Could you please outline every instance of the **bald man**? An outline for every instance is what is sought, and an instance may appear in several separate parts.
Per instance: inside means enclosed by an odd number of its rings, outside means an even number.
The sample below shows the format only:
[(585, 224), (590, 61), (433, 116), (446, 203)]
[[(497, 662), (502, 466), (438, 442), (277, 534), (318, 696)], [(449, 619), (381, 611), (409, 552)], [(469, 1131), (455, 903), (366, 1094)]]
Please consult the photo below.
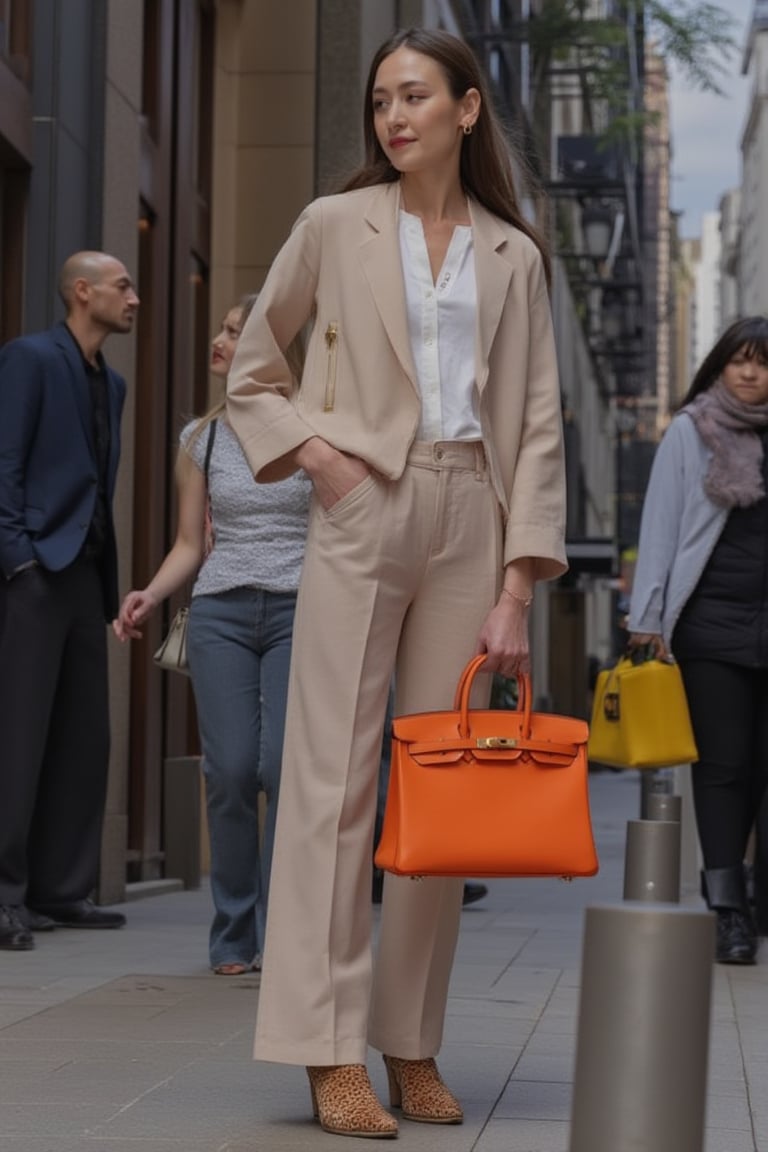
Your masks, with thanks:
[(120, 913), (97, 908), (90, 899), (97, 877), (109, 753), (106, 628), (117, 611), (117, 566), (112, 504), (119, 453), (119, 426), (126, 382), (108, 367), (100, 350), (109, 334), (131, 332), (139, 300), (124, 264), (108, 254), (90, 251), (71, 255), (60, 272), (59, 289), (66, 308), (66, 320), (49, 331), (11, 341), (0, 352), (0, 949), (22, 950), (34, 947), (33, 932), (59, 928), (118, 928), (126, 922)]

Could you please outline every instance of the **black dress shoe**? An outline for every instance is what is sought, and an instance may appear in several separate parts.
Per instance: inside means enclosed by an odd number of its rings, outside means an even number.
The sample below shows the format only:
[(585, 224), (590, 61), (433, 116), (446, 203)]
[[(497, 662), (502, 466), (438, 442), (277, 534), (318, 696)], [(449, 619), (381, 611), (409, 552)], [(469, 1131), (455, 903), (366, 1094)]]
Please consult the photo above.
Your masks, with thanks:
[(56, 927), (97, 929), (116, 929), (124, 926), (126, 922), (125, 916), (120, 913), (98, 908), (89, 900), (82, 900), (71, 904), (58, 906), (37, 906), (34, 910), (35, 914), (40, 914), (51, 919)]
[(483, 884), (466, 882), (464, 885), (462, 903), (465, 907), (482, 899), (488, 894), (488, 890), (487, 886)]
[(0, 905), (0, 949), (7, 950), (29, 950), (34, 948), (34, 940), (31, 933), (20, 918), (20, 908), (16, 906), (6, 906)]
[(20, 918), (26, 927), (33, 933), (42, 932), (53, 931), (56, 926), (54, 920), (47, 916), (23, 906), (19, 911)]

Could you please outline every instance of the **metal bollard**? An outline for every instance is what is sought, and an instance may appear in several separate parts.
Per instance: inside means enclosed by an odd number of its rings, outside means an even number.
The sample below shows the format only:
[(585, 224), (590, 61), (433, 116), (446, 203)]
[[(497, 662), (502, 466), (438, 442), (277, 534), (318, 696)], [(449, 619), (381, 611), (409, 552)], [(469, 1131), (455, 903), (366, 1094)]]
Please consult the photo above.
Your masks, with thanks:
[(673, 782), (670, 769), (665, 768), (653, 770), (640, 770), (640, 811), (639, 815), (641, 819), (648, 818), (648, 805), (650, 796), (658, 794), (670, 794), (673, 789)]
[(680, 823), (671, 821), (651, 820), (627, 821), (627, 833), (625, 849), (624, 900), (633, 900), (649, 902), (678, 903), (680, 898)]
[(715, 942), (715, 918), (711, 913), (665, 905), (628, 904), (586, 908), (570, 1144), (570, 1152), (703, 1152), (712, 972)]
[(653, 792), (647, 796), (647, 812), (646, 819), (651, 820), (671, 821), (681, 823), (682, 817), (682, 797), (671, 793)]

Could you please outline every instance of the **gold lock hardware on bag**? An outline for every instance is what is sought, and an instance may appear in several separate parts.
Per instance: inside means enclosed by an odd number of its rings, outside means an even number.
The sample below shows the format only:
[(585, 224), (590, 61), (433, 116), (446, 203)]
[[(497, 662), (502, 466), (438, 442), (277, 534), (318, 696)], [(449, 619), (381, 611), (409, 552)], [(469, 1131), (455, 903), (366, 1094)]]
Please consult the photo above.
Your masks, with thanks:
[(508, 737), (495, 736), (485, 737), (477, 738), (476, 744), (476, 748), (491, 749), (517, 748), (518, 743), (517, 739)]
[(620, 698), (618, 692), (605, 692), (603, 711), (606, 719), (613, 722), (618, 722), (620, 718)]

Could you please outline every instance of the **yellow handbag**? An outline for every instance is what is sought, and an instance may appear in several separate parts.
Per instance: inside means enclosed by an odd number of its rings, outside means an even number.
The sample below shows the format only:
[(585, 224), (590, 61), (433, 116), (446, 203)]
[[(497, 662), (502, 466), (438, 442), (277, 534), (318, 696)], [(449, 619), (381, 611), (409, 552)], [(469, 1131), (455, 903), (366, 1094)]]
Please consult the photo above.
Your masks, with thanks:
[(652, 659), (640, 662), (624, 656), (612, 669), (601, 672), (597, 679), (588, 747), (589, 760), (620, 768), (652, 769), (694, 762), (698, 757), (682, 678), (678, 664)]

